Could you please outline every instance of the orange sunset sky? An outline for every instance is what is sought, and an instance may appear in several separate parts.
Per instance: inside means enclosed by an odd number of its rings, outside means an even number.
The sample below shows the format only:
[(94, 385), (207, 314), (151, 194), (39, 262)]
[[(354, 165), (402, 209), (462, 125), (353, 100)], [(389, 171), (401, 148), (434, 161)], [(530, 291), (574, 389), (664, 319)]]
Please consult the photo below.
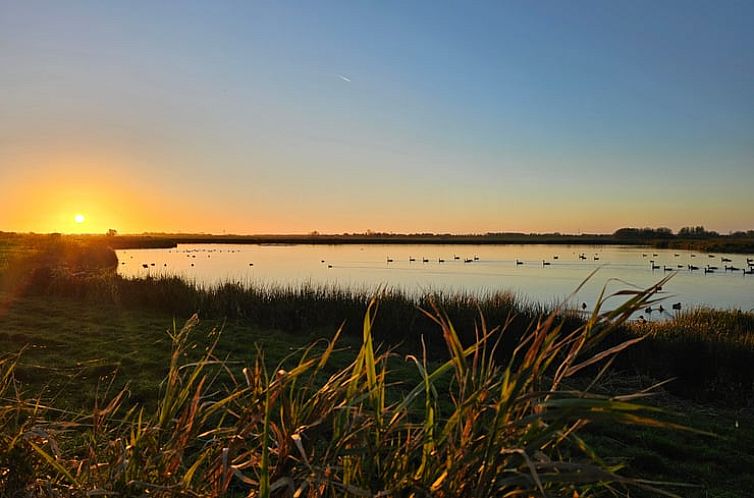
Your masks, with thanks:
[(46, 232), (140, 232), (282, 233), (379, 231), (476, 233), (491, 231), (556, 232), (610, 232), (622, 226), (703, 226), (723, 233), (754, 228), (754, 80), (753, 4), (745, 2), (480, 2), (469, 5), (417, 2), (283, 4), (199, 2), (34, 2), (0, 2), (0, 230)]

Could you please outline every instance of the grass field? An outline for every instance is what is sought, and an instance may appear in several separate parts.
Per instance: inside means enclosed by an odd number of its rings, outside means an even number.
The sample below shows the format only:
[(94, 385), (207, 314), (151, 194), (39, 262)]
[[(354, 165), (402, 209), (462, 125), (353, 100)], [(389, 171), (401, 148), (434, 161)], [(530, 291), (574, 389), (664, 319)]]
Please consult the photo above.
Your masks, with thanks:
[[(296, 371), (296, 357), (305, 346), (317, 341), (312, 354), (325, 354), (327, 338), (332, 338), (343, 317), (350, 321), (326, 365), (314, 375), (322, 393), (341, 397), (347, 403), (370, 403), (368, 398), (356, 402), (352, 391), (330, 390), (328, 379), (352, 370), (365, 353), (360, 332), (368, 297), (346, 293), (276, 289), (260, 292), (233, 287), (199, 292), (177, 281), (125, 281), (89, 274), (73, 277), (67, 272), (34, 274), (37, 284), (6, 288), (0, 295), (0, 349), (6, 365), (10, 355), (22, 352), (13, 371), (16, 380), (10, 392), (53, 408), (64, 417), (89, 417), (124, 387), (128, 396), (119, 400), (118, 417), (137, 405), (160, 412), (169, 378), (181, 378), (212, 347), (212, 361), (223, 360), (223, 369), (209, 364), (210, 381), (216, 390), (248, 395), (234, 387), (245, 375), (243, 368), (259, 368), (258, 358), (269, 372), (281, 366), (287, 371)], [(620, 474), (639, 478), (688, 483), (695, 487), (664, 487), (684, 497), (745, 497), (754, 486), (754, 419), (748, 373), (751, 369), (752, 314), (693, 309), (674, 320), (646, 327), (617, 328), (613, 345), (643, 335), (646, 339), (623, 352), (600, 383), (591, 390), (609, 398), (641, 391), (673, 375), (680, 377), (644, 402), (668, 410), (657, 419), (682, 424), (716, 436), (664, 427), (625, 425), (589, 410), (579, 416), (589, 424), (573, 426), (611, 468), (623, 467)], [(408, 358), (421, 352), (421, 340), (394, 340), (409, 331), (423, 331), (433, 350), (439, 350), (443, 333), (431, 320), (418, 326), (416, 304), (398, 295), (388, 294), (370, 330), (398, 349), (383, 358), (392, 382), (363, 373), (365, 385), (380, 386), (386, 409), (400, 403), (412, 385), (422, 385), (421, 370)], [(499, 387), (499, 377), (476, 365), (468, 373), (484, 380), (479, 391), (456, 398), (461, 377), (439, 376), (430, 385), (438, 394), (434, 415), (428, 418), (421, 404), (394, 416), (425, 420), (449, 424), (459, 412), (474, 429), (483, 418), (468, 407), (485, 412), (475, 396), (488, 396), (484, 381)], [(515, 313), (519, 321), (508, 321), (515, 344), (527, 337), (525, 331), (545, 309), (521, 307), (508, 295), (481, 304), (491, 328)], [(439, 302), (458, 322), (458, 336), (464, 342), (474, 341), (474, 325), (479, 326), (477, 300), (448, 296)], [(194, 311), (200, 311), (202, 320), (192, 327), (191, 340), (180, 352), (186, 369), (175, 375), (172, 365), (177, 332)], [(594, 371), (587, 371), (588, 375), (565, 378), (562, 388), (576, 392), (586, 388)], [(427, 357), (426, 371), (441, 368), (447, 358), (457, 358), (452, 351)], [(363, 414), (370, 422), (362, 429), (369, 433), (382, 418), (381, 411), (370, 408)], [(580, 321), (568, 316), (558, 321), (563, 331), (578, 330)], [(549, 456), (579, 462), (572, 449), (560, 448)], [(56, 257), (78, 264), (76, 251), (56, 249)], [(12, 403), (0, 409), (0, 424), (13, 422), (2, 414), (17, 413)], [(4, 246), (5, 262), (19, 254), (18, 246)], [(109, 445), (120, 436), (116, 425), (108, 429)], [(648, 491), (633, 487), (630, 496), (657, 496)], [(502, 346), (497, 357), (500, 363), (512, 353)], [(533, 378), (549, 383), (550, 368)], [(582, 485), (580, 492), (589, 497), (597, 489)], [(459, 488), (470, 475), (457, 470)], [(562, 361), (562, 354), (555, 351), (549, 361)], [(0, 483), (4, 482), (3, 461), (0, 455)], [(409, 321), (410, 327), (391, 330)], [(109, 461), (108, 451), (97, 456)], [(515, 366), (516, 375), (527, 375)], [(546, 444), (549, 452), (559, 446)], [(301, 465), (300, 455), (292, 460)]]
[[(160, 381), (167, 371), (171, 345), (169, 334), (175, 326), (180, 328), (188, 316), (173, 319), (171, 315), (154, 311), (136, 310), (109, 304), (94, 304), (78, 300), (50, 297), (25, 297), (12, 302), (0, 316), (0, 352), (24, 351), (16, 375), (32, 393), (43, 393), (46, 398), (56, 398), (68, 408), (81, 409), (90, 405), (94, 400), (97, 384), (115, 377), (114, 390), (128, 384), (133, 402), (153, 402), (156, 397)], [(317, 337), (332, 334), (334, 330), (312, 331), (311, 335), (293, 334), (282, 331), (262, 330), (245, 323), (209, 320), (198, 323), (193, 337), (199, 345), (206, 346), (219, 335), (220, 339), (216, 351), (218, 357), (230, 357), (233, 362), (251, 362), (259, 349), (263, 350), (269, 364), (275, 365), (296, 349), (304, 347)], [(335, 353), (336, 365), (344, 366), (351, 361), (353, 353), (343, 352)], [(350, 346), (357, 347), (359, 343), (350, 339)]]
[[(115, 305), (94, 305), (85, 301), (54, 297), (25, 297), (14, 301), (0, 317), (0, 350), (7, 352), (24, 350), (16, 372), (29, 394), (41, 393), (45, 402), (62, 408), (86, 412), (109, 385), (112, 394), (127, 384), (130, 394), (128, 405), (139, 403), (153, 404), (168, 368), (172, 342), (167, 332), (174, 327), (173, 317), (162, 313), (134, 310)], [(754, 477), (746, 470), (754, 467), (754, 418), (750, 411), (726, 409), (720, 405), (695, 403), (664, 393), (652, 402), (676, 413), (675, 421), (719, 435), (711, 437), (689, 432), (643, 427), (626, 428), (612, 424), (593, 423), (584, 432), (584, 436), (610, 463), (628, 465), (624, 473), (659, 480), (698, 484), (700, 488), (672, 488), (682, 496), (705, 497), (744, 496), (754, 484)], [(238, 373), (243, 365), (251, 365), (257, 352), (262, 350), (269, 365), (276, 365), (293, 351), (320, 336), (329, 336), (334, 330), (313, 331), (310, 336), (271, 330), (261, 330), (239, 322), (224, 323), (210, 320), (198, 325), (193, 336), (201, 347), (211, 342), (213, 329), (223, 329), (216, 356), (228, 359)], [(615, 393), (647, 388), (653, 379), (614, 375), (603, 387)], [(333, 371), (348, 364), (356, 354), (359, 342), (347, 339), (333, 359)], [(415, 370), (398, 355), (391, 366), (403, 378), (417, 377)], [(655, 496), (635, 491), (632, 496)]]

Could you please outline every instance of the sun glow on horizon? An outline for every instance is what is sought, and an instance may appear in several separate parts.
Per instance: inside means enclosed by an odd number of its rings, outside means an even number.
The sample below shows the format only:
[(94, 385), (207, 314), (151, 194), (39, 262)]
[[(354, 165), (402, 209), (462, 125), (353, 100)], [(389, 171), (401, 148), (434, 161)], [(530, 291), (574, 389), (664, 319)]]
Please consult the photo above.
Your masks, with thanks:
[(74, 220), (77, 224), (81, 224), (85, 222), (86, 219), (84, 215), (79, 213), (74, 216)]

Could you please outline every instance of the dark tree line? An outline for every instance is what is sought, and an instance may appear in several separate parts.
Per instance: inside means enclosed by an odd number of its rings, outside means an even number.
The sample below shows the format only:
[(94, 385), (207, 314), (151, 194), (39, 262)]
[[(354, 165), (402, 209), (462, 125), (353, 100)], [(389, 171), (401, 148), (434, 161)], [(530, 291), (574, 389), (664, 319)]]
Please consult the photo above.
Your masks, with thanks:
[(708, 230), (703, 226), (687, 226), (680, 229), (676, 235), (670, 228), (664, 227), (655, 228), (649, 227), (640, 228), (628, 227), (620, 228), (613, 233), (614, 238), (624, 240), (646, 240), (691, 239), (711, 239), (723, 237), (744, 238), (754, 238), (754, 230), (742, 231), (733, 232), (726, 236), (722, 235), (716, 231)]

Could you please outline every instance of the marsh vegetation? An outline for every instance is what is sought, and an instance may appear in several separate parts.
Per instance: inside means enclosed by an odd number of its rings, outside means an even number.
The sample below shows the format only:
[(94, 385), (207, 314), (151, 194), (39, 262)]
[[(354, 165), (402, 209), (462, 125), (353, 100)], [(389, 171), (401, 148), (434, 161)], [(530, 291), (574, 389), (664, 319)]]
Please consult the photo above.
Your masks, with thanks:
[[(42, 247), (32, 257), (5, 267), (0, 321), (3, 379), (0, 427), (7, 449), (0, 458), (0, 481), (6, 492), (22, 490), (38, 494), (204, 495), (337, 496), (343, 495), (488, 496), (510, 491), (533, 495), (591, 494), (632, 489), (632, 495), (655, 495), (653, 479), (705, 484), (706, 488), (659, 486), (683, 496), (725, 495), (747, 487), (746, 474), (734, 471), (753, 463), (749, 410), (751, 401), (752, 313), (688, 309), (669, 321), (641, 325), (629, 320), (635, 310), (654, 304), (657, 287), (624, 294), (625, 303), (609, 312), (598, 303), (589, 316), (520, 302), (511, 294), (408, 296), (392, 290), (375, 297), (330, 287), (289, 288), (225, 286), (199, 290), (178, 279), (123, 279), (113, 273), (105, 255), (99, 265), (85, 265), (76, 246), (56, 240), (53, 253)], [(648, 387), (674, 377), (648, 398)], [(672, 414), (689, 410), (690, 418)]]

